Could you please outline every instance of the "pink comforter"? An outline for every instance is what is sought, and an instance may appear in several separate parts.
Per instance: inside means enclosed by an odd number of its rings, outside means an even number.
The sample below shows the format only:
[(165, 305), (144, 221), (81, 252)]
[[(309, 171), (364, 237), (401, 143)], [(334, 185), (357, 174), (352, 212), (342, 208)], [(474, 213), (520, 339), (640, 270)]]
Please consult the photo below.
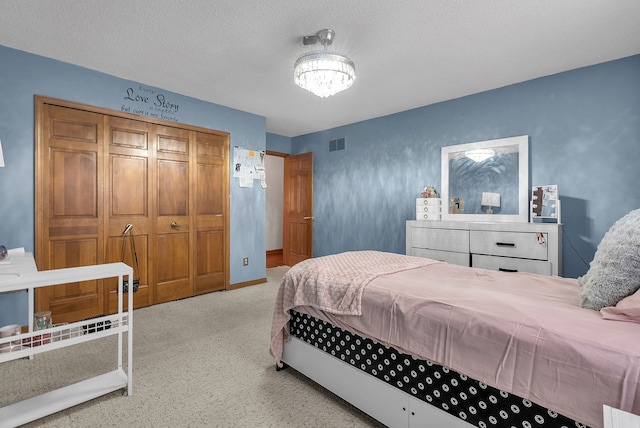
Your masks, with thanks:
[(420, 358), (435, 362), (487, 384), (528, 399), (571, 418), (594, 427), (602, 427), (602, 404), (640, 414), (640, 324), (603, 320), (599, 312), (579, 307), (578, 280), (522, 273), (507, 273), (461, 267), (431, 260), (429, 265), (411, 268), (391, 274), (377, 275), (362, 288), (360, 315), (335, 315), (299, 300), (294, 304), (291, 298), (296, 293), (284, 292), (286, 279), (281, 286), (276, 303), (272, 333), (271, 353), (279, 363), (283, 344), (288, 338), (288, 318), (283, 322), (282, 314), (292, 308), (312, 315)]
[(272, 327), (271, 353), (279, 363), (282, 353), (283, 343), (289, 339), (288, 325), (290, 309), (302, 306), (310, 306), (333, 314), (344, 315), (361, 315), (361, 299), (364, 288), (368, 283), (377, 277), (432, 264), (438, 262), (428, 259), (374, 251), (361, 251), (359, 252), (347, 252), (337, 255), (331, 255), (303, 261), (294, 266), (287, 272), (279, 289)]

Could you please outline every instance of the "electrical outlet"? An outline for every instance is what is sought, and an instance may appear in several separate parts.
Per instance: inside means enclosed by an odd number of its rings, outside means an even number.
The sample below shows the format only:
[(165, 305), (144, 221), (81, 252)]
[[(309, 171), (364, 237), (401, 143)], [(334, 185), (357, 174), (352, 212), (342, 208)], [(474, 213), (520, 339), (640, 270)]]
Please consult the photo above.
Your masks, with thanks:
[(249, 261), (248, 257), (244, 257), (246, 258), (243, 258), (243, 266), (248, 266), (249, 262)]

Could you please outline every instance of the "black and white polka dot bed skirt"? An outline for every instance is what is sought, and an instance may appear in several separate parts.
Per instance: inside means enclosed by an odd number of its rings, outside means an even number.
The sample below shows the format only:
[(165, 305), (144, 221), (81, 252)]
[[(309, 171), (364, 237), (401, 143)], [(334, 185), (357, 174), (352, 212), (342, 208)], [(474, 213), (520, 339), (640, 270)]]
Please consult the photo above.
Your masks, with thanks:
[(291, 311), (290, 331), (292, 335), (335, 357), (340, 359), (371, 375), (478, 427), (506, 427), (529, 428), (537, 427), (586, 428), (584, 424), (572, 420), (553, 411), (544, 408), (532, 402), (489, 386), (442, 366), (426, 361), (419, 360), (369, 339), (362, 337), (306, 314)]

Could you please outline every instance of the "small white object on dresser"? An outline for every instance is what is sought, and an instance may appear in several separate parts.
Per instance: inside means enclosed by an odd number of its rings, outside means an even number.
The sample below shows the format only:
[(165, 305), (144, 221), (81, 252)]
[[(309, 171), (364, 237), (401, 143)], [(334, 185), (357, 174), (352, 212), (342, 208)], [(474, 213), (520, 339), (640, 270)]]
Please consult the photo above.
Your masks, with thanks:
[(520, 271), (540, 274), (562, 276), (562, 225), (555, 223), (522, 223), (447, 221), (434, 222), (430, 221), (408, 220), (406, 224), (406, 255), (430, 258), (454, 264), (510, 272)]
[(442, 218), (442, 209), (441, 198), (416, 198), (416, 220), (426, 220), (424, 221), (441, 220)]

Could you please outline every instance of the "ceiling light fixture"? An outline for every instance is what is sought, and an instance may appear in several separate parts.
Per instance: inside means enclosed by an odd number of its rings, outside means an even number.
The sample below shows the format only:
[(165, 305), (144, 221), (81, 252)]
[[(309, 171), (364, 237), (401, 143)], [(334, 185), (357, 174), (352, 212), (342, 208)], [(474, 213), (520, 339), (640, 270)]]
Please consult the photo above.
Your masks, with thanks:
[(303, 46), (311, 45), (318, 42), (324, 46), (324, 50), (307, 53), (299, 57), (294, 66), (294, 80), (297, 85), (320, 97), (328, 97), (351, 87), (356, 77), (354, 63), (346, 56), (327, 50), (327, 47), (331, 45), (335, 36), (335, 31), (328, 29), (320, 30), (315, 36), (303, 36)]
[(475, 150), (466, 151), (465, 154), (466, 157), (471, 159), (476, 162), (482, 162), (495, 155), (494, 150), (490, 149), (473, 149)]

